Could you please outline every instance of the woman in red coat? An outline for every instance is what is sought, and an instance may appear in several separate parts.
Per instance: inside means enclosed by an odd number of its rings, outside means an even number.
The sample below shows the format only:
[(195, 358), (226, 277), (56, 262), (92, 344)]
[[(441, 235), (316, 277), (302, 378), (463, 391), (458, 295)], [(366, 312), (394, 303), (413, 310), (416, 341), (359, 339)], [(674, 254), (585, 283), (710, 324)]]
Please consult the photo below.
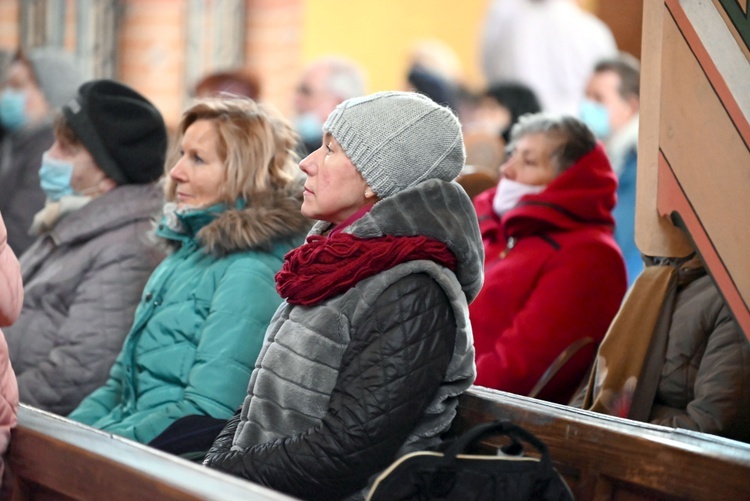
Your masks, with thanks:
[(615, 204), (617, 181), (603, 149), (588, 128), (575, 118), (536, 114), (524, 116), (513, 129), (510, 142), (511, 155), (501, 169), (502, 178), (497, 187), (480, 194), (475, 201), (485, 249), (485, 281), (479, 296), (470, 306), (470, 316), (475, 339), (478, 385), (527, 395), (564, 350), (580, 339), (590, 338), (593, 342), (586, 344), (556, 374), (538, 395), (542, 399), (567, 403), (589, 367), (597, 347), (619, 307), (627, 286), (625, 267), (621, 253), (613, 238), (614, 221), (611, 212)]

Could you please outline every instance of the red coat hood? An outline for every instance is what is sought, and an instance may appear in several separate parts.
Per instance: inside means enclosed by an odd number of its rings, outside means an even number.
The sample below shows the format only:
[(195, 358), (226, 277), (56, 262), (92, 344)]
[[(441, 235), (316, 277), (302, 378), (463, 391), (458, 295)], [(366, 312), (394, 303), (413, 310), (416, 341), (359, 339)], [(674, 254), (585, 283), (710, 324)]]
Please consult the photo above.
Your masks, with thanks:
[(516, 207), (507, 212), (502, 220), (506, 235), (516, 237), (559, 229), (569, 230), (584, 226), (599, 225), (611, 233), (614, 227), (614, 220), (611, 212), (615, 205), (616, 199), (617, 180), (600, 141), (595, 148), (550, 183), (545, 190), (538, 194), (524, 196)]

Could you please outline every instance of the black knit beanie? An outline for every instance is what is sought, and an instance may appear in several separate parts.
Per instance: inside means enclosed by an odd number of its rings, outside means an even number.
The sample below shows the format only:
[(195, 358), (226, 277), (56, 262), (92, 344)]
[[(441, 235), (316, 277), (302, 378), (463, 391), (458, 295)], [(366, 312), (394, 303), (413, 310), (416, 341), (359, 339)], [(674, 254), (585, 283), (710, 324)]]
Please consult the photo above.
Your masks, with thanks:
[(116, 81), (103, 79), (90, 81), (80, 86), (77, 97), (62, 107), (62, 111), (67, 122), (102, 170), (119, 185), (132, 184), (145, 184), (156, 180), (163, 174), (167, 145), (167, 133), (162, 116), (152, 103), (133, 89)]

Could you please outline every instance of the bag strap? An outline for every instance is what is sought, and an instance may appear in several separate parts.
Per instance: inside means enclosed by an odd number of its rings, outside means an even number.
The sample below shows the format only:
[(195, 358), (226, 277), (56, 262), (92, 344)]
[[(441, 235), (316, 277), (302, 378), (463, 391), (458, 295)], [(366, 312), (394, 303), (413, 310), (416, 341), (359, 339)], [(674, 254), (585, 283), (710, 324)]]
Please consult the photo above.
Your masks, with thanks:
[(536, 398), (560, 370), (584, 347), (595, 342), (591, 337), (585, 337), (576, 340), (568, 346), (558, 356), (549, 366), (534, 386), (527, 396), (531, 398)]
[(516, 441), (522, 440), (530, 444), (536, 448), (541, 455), (541, 462), (551, 466), (551, 460), (549, 456), (547, 446), (532, 433), (519, 426), (507, 421), (496, 420), (478, 425), (469, 430), (456, 439), (444, 452), (444, 463), (450, 463), (454, 462), (457, 455), (466, 452), (470, 446), (474, 445), (491, 436), (507, 436)]

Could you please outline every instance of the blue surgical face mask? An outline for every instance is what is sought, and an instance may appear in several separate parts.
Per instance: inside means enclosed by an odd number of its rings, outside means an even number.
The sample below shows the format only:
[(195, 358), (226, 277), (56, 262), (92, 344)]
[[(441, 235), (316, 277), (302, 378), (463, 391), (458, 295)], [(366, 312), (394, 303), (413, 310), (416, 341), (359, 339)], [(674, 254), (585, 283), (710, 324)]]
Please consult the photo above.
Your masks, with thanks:
[(48, 152), (44, 152), (42, 159), (42, 164), (39, 173), (41, 187), (49, 200), (58, 201), (61, 197), (76, 194), (71, 186), (71, 181), (73, 170), (73, 163), (51, 157)]
[(14, 131), (20, 129), (28, 123), (28, 117), (25, 110), (27, 98), (26, 92), (10, 88), (6, 88), (0, 95), (0, 122), (7, 130)]
[(322, 124), (315, 113), (305, 113), (295, 118), (294, 122), (294, 126), (303, 141), (309, 143), (320, 142), (322, 135)]
[(592, 131), (597, 138), (603, 139), (608, 137), (611, 132), (609, 112), (607, 108), (602, 104), (591, 100), (586, 99), (581, 102), (579, 113), (580, 118)]

